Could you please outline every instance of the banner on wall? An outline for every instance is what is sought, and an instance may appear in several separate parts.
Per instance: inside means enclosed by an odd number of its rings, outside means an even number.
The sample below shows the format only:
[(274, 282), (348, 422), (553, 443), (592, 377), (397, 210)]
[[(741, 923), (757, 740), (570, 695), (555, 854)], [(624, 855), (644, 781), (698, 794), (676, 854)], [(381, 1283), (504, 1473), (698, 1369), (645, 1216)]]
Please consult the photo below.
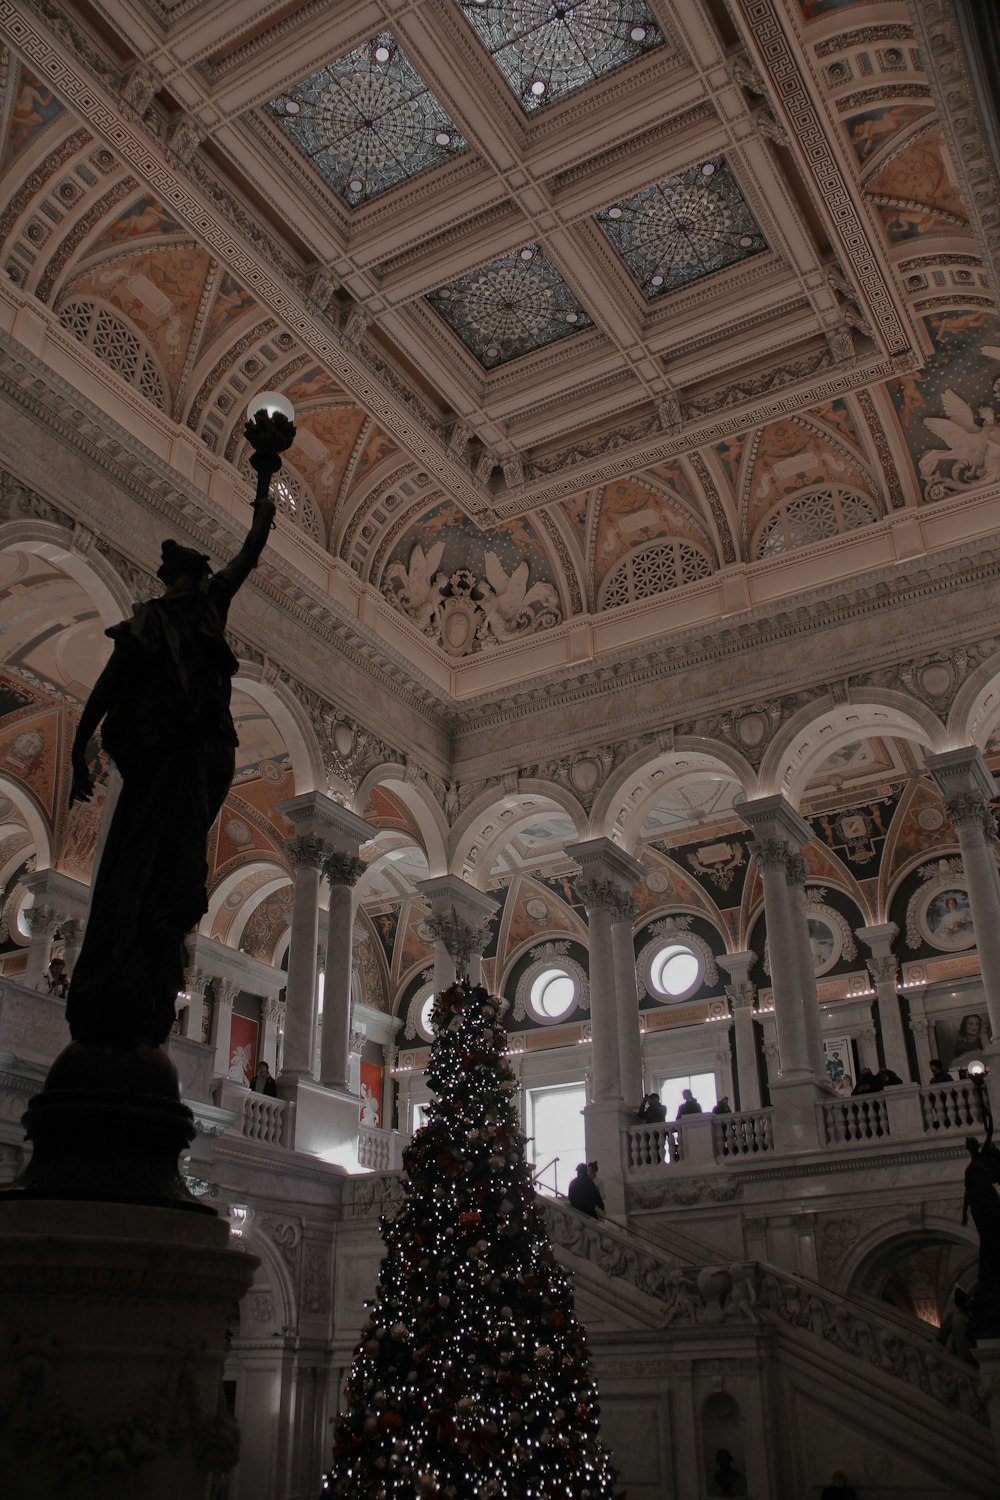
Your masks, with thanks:
[(370, 1128), (379, 1128), (381, 1124), (382, 1092), (383, 1082), (383, 1068), (378, 1064), (363, 1060), (360, 1062), (359, 1116), (361, 1124)]
[(850, 1038), (825, 1039), (823, 1043), (824, 1058), (827, 1080), (839, 1094), (850, 1095), (855, 1084), (853, 1056)]
[(254, 1019), (234, 1014), (231, 1019), (230, 1060), (228, 1076), (231, 1081), (249, 1086), (255, 1074), (257, 1062), (256, 1054), (257, 1050), (258, 1024)]

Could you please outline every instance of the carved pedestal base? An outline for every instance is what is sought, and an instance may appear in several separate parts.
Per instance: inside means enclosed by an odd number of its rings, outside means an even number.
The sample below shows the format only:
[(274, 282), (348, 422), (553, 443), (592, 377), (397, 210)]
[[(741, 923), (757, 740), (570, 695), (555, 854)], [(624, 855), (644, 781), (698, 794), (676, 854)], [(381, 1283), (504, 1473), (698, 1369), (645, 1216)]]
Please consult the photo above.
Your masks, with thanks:
[(180, 1102), (177, 1072), (163, 1050), (142, 1045), (123, 1050), (73, 1043), (54, 1061), (42, 1092), (31, 1099), (22, 1121), (33, 1148), (32, 1158), (14, 1185), (0, 1193), (0, 1199), (84, 1199), (178, 1208), (204, 1213), (215, 1212), (189, 1195), (177, 1171), (178, 1157), (196, 1135), (192, 1112)]
[(216, 1218), (125, 1204), (9, 1200), (0, 1202), (0, 1470), (22, 1500), (207, 1500), (213, 1475), (228, 1472), (238, 1457), (238, 1430), (223, 1408), (221, 1386), (227, 1322), (253, 1277), (256, 1258), (228, 1248), (228, 1226)]

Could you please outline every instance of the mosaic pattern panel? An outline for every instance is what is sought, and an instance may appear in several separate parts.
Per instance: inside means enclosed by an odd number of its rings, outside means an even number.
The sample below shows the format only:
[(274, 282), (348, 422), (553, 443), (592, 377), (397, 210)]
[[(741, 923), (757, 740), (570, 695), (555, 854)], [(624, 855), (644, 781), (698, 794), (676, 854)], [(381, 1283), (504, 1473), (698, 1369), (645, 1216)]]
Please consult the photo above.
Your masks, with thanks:
[(766, 240), (743, 197), (733, 174), (720, 156), (620, 200), (595, 215), (596, 221), (649, 301), (767, 249)]
[(470, 272), (428, 294), (428, 300), (484, 368), (488, 370), (592, 325), (591, 319), (539, 244), (529, 244)]
[(357, 206), (467, 149), (467, 143), (389, 32), (382, 32), (369, 42), (326, 65), (265, 106), (287, 136), (348, 206)]
[(664, 36), (651, 12), (641, 0), (521, 0), (457, 0), (468, 21), (525, 110), (529, 112), (572, 93), (664, 43)]

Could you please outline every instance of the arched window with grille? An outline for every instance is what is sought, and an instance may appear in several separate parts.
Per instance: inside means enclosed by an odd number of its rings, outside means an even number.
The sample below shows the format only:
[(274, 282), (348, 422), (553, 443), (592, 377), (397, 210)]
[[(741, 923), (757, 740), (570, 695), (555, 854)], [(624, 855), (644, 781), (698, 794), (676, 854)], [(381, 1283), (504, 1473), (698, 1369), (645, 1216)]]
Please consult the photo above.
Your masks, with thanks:
[(58, 313), (60, 323), (125, 380), (161, 410), (167, 410), (166, 390), (156, 357), (147, 340), (110, 306), (90, 299), (74, 299), (63, 304)]
[(600, 608), (610, 608), (657, 596), (709, 576), (714, 571), (711, 561), (703, 551), (684, 539), (668, 538), (637, 548), (620, 561), (603, 586), (599, 602)]
[(812, 487), (785, 498), (768, 515), (758, 531), (754, 551), (756, 557), (764, 558), (787, 552), (833, 536), (874, 524), (878, 519), (875, 504), (863, 493), (838, 485), (825, 484)]

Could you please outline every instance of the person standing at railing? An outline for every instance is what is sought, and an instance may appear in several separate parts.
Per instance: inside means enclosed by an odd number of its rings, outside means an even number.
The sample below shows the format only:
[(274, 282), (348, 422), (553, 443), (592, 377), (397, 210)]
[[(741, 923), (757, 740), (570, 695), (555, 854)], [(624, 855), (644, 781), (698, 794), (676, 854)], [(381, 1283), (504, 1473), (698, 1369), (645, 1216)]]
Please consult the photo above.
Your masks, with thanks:
[(879, 1091), (879, 1086), (877, 1078), (869, 1067), (863, 1067), (857, 1082), (852, 1090), (852, 1096), (871, 1094)]
[(732, 1113), (728, 1095), (722, 1095), (719, 1099), (711, 1111), (713, 1115), (727, 1115)]
[(638, 1120), (643, 1123), (663, 1123), (666, 1119), (666, 1107), (656, 1093), (650, 1092), (645, 1095), (637, 1113)]
[(255, 1075), (250, 1085), (252, 1091), (272, 1097), (277, 1097), (277, 1090), (275, 1081), (271, 1075), (268, 1062), (262, 1060), (258, 1065)]
[(944, 1066), (940, 1059), (932, 1058), (930, 1062), (931, 1073), (930, 1082), (931, 1085), (950, 1083), (954, 1081), (951, 1074)]
[(682, 1102), (679, 1107), (675, 1119), (679, 1120), (688, 1115), (699, 1114), (703, 1113), (702, 1107), (693, 1094), (692, 1089), (686, 1088), (682, 1090)]

